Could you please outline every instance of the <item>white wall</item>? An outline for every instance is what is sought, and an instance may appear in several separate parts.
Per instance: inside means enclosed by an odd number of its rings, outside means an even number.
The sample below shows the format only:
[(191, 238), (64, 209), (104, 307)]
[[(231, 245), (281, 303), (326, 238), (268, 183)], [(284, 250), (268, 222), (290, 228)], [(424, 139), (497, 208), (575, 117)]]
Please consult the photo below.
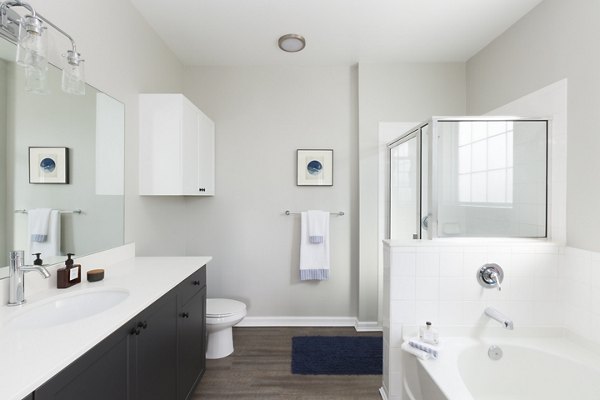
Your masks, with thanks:
[(546, 0), (467, 62), (467, 109), (470, 114), (480, 114), (565, 78), (568, 80), (568, 119), (567, 218), (567, 243), (571, 246), (596, 251), (600, 251), (600, 243), (597, 239), (597, 228), (600, 224), (600, 212), (596, 206), (600, 201), (600, 185), (590, 185), (589, 174), (600, 169), (600, 135), (595, 134), (600, 130), (600, 119), (596, 116), (600, 105), (600, 53), (597, 49), (600, 38), (600, 25), (598, 19), (600, 4), (597, 0)]
[[(148, 199), (137, 196), (138, 186), (138, 105), (137, 94), (145, 92), (182, 92), (182, 65), (128, 1), (109, 0), (100, 2), (92, 0), (71, 1), (67, 0), (31, 0), (31, 4), (42, 14), (73, 36), (86, 62), (87, 82), (123, 102), (126, 110), (125, 145), (125, 242), (136, 241), (138, 254), (185, 255), (185, 242), (182, 238), (181, 221), (185, 219), (184, 199)], [(51, 60), (56, 64), (61, 62), (60, 55), (65, 53), (69, 44), (65, 38), (52, 32)]]
[(390, 122), (424, 121), (434, 115), (464, 115), (466, 106), (465, 87), (465, 63), (441, 63), (437, 64), (397, 64), (383, 65), (359, 64), (359, 169), (359, 197), (360, 211), (359, 218), (360, 234), (359, 321), (378, 321), (378, 302), (381, 273), (379, 269), (379, 251), (380, 247), (379, 226), (379, 198), (379, 122)]
[[(358, 265), (357, 144), (357, 82), (356, 67), (202, 67), (186, 69), (184, 94), (216, 122), (216, 196), (206, 198), (187, 198), (185, 202), (186, 220), (183, 228), (187, 255), (211, 254), (214, 258), (207, 269), (209, 296), (221, 296), (244, 300), (248, 306), (249, 317), (312, 317), (316, 316), (355, 317), (357, 312)], [(329, 281), (315, 282), (300, 282), (298, 277), (299, 249), (299, 216), (284, 216), (284, 210), (301, 211), (309, 209), (346, 212), (344, 216), (331, 219), (331, 276)], [(334, 150), (334, 187), (296, 187), (296, 148), (322, 148)]]

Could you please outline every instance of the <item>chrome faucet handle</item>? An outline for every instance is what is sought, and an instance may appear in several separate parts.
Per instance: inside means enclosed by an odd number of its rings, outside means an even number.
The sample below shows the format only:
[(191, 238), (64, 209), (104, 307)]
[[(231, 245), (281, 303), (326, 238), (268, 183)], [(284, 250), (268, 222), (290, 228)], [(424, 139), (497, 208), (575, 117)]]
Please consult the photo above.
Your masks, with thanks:
[(489, 263), (482, 266), (476, 273), (477, 279), (481, 286), (485, 288), (495, 288), (497, 287), (500, 292), (501, 290), (501, 284), (504, 278), (504, 273), (502, 269), (498, 264), (493, 263)]
[(502, 290), (501, 286), (501, 282), (498, 274), (495, 270), (490, 273), (490, 277), (494, 280), (497, 287), (498, 287), (498, 291), (500, 291)]

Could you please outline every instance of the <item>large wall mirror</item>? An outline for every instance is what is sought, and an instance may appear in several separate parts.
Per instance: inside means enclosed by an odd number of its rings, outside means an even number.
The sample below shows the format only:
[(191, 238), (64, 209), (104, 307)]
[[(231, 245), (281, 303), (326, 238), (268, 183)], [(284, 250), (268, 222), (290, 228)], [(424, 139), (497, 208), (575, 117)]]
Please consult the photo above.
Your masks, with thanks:
[[(41, 95), (25, 91), (25, 75), (23, 69), (15, 64), (16, 45), (0, 38), (0, 269), (0, 279), (7, 275), (8, 251), (23, 250), (28, 254), (41, 247), (38, 241), (35, 245), (30, 230), (31, 217), (40, 213), (30, 210), (45, 209), (59, 210), (59, 243), (48, 243), (46, 254), (41, 254), (45, 264), (61, 262), (67, 252), (81, 256), (122, 245), (124, 236), (124, 104), (88, 85), (84, 96), (71, 95), (61, 91), (61, 70), (50, 64), (48, 74), (48, 93)], [(68, 183), (36, 183), (39, 168), (48, 170), (67, 168)], [(68, 149), (65, 165), (45, 165), (39, 160), (45, 158), (44, 148)]]

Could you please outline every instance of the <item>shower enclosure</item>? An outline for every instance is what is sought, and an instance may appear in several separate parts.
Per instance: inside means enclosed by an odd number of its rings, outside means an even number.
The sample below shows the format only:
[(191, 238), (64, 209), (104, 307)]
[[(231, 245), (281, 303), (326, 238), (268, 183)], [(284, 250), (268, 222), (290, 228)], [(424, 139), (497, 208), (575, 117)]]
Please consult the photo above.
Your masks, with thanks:
[(388, 144), (389, 152), (389, 239), (430, 239), (436, 237), (517, 237), (538, 238), (547, 237), (548, 204), (548, 119), (503, 117), (447, 117), (432, 119), (415, 127)]

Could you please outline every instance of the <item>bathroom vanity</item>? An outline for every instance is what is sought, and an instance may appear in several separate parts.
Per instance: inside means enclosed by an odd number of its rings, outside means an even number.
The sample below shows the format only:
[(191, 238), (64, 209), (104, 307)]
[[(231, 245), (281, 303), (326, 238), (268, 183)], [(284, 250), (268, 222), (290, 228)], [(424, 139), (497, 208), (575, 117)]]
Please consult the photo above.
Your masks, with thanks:
[[(2, 307), (0, 314), (1, 327), (0, 334), (2, 364), (0, 368), (0, 398), (7, 400), (36, 399), (70, 400), (89, 399), (133, 400), (170, 399), (185, 400), (190, 396), (202, 376), (205, 366), (206, 328), (206, 264), (211, 257), (149, 257), (129, 259), (106, 268), (106, 277), (102, 282), (90, 283), (86, 282), (65, 290), (51, 289), (26, 296), (28, 302), (22, 307)], [(113, 292), (127, 293), (124, 300), (106, 310), (72, 321), (54, 323), (50, 320), (38, 322), (22, 317), (49, 303), (64, 303), (81, 298), (83, 303), (89, 294)], [(94, 307), (90, 304), (82, 304), (83, 308)]]

